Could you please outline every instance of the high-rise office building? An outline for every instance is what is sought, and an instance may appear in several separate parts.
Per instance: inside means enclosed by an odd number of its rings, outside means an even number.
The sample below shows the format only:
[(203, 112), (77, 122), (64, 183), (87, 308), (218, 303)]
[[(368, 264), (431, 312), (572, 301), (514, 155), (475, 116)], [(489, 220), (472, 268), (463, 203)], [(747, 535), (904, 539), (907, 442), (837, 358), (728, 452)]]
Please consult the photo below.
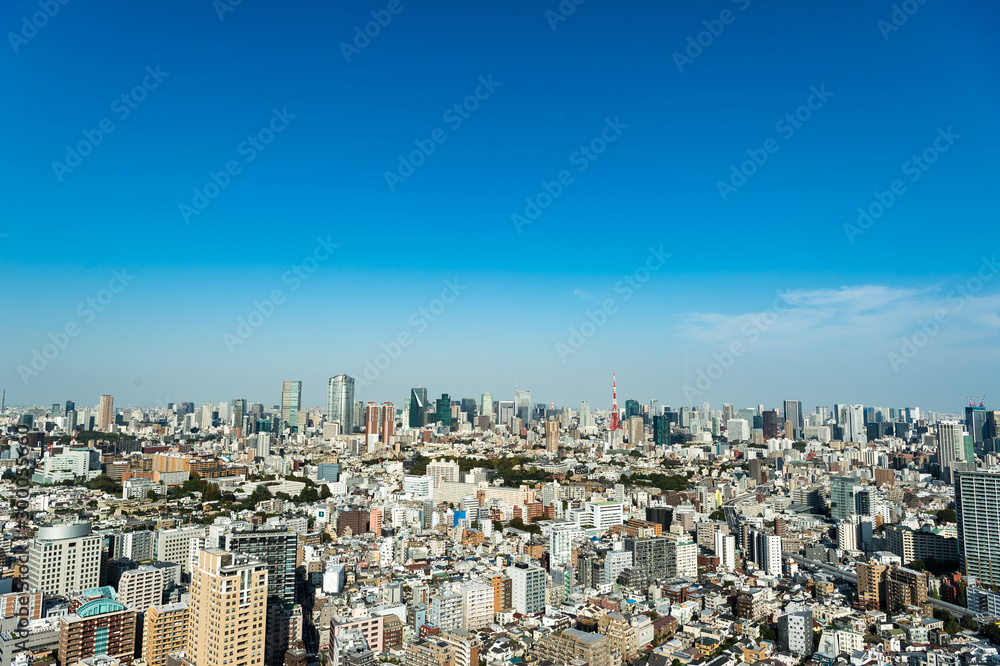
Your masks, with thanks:
[(777, 439), (781, 434), (780, 425), (777, 412), (774, 410), (763, 411), (763, 435), (765, 439)]
[(298, 380), (287, 380), (282, 382), (281, 399), (281, 417), (282, 427), (287, 427), (296, 432), (299, 430), (298, 415), (301, 408), (301, 390), (302, 382)]
[(410, 428), (419, 428), (426, 425), (427, 411), (427, 388), (419, 387), (411, 389), (410, 397), (408, 422)]
[(189, 629), (189, 605), (182, 603), (175, 604), (155, 605), (148, 609), (144, 618), (141, 656), (148, 666), (166, 666), (166, 658), (168, 654), (186, 651)]
[(190, 587), (190, 616), (187, 649), (192, 662), (198, 666), (257, 666), (263, 664), (264, 654), (267, 606), (267, 568), (265, 563), (219, 549), (210, 548), (200, 551), (197, 565), (192, 572)]
[(355, 379), (345, 374), (339, 374), (329, 379), (328, 386), (328, 399), (327, 420), (340, 423), (341, 433), (349, 435), (353, 433), (355, 428), (355, 400), (354, 395)]
[(515, 408), (515, 412), (514, 416), (521, 419), (523, 424), (527, 425), (531, 419), (531, 393), (527, 390), (520, 390), (516, 389), (514, 397)]
[(101, 431), (108, 431), (115, 421), (115, 415), (113, 403), (113, 396), (105, 394), (100, 397), (98, 412), (98, 417), (97, 428)]
[[(243, 427), (243, 420), (247, 413), (247, 403), (246, 399), (234, 399), (232, 402), (232, 424), (233, 428), (240, 429)], [(240, 432), (242, 435), (248, 434)]]
[(983, 405), (976, 406), (971, 405), (965, 408), (965, 425), (967, 430), (972, 437), (975, 444), (980, 444), (984, 441), (986, 432), (987, 411)]
[(451, 403), (449, 394), (443, 394), (436, 402), (436, 408), (435, 417), (436, 421), (441, 423), (445, 427), (450, 427), (452, 423)]
[(579, 425), (580, 429), (592, 427), (594, 424), (590, 406), (588, 402), (581, 402), (579, 417)]
[(480, 415), (489, 417), (491, 421), (495, 421), (493, 399), (492, 393), (486, 392), (482, 394), (479, 409)]
[(665, 414), (661, 415), (657, 415), (653, 417), (653, 439), (656, 446), (670, 446), (671, 425), (669, 416)]
[(974, 577), (984, 586), (1000, 585), (1000, 474), (988, 472), (957, 472), (955, 480), (955, 497), (958, 528), (958, 545), (961, 570), (964, 575)]
[(831, 518), (836, 521), (848, 519), (855, 509), (855, 487), (860, 484), (860, 478), (853, 476), (831, 476), (830, 481), (830, 506)]
[(853, 404), (846, 407), (846, 424), (844, 424), (844, 440), (857, 443), (867, 443), (865, 424), (864, 405)]
[(951, 469), (955, 462), (966, 462), (965, 452), (963, 426), (955, 421), (945, 421), (937, 423), (938, 456), (938, 461), (941, 473), (941, 478), (951, 482)]
[(93, 534), (90, 522), (54, 526), (40, 527), (29, 549), (27, 586), (28, 590), (39, 590), (55, 597), (99, 587), (100, 581), (102, 536)]
[(785, 400), (783, 406), (785, 422), (791, 423), (793, 432), (793, 439), (800, 440), (803, 435), (803, 431), (804, 423), (802, 411), (802, 405), (801, 401), (795, 401)]
[(213, 402), (204, 402), (202, 407), (200, 419), (200, 426), (203, 430), (212, 426), (213, 420), (213, 414), (215, 410)]

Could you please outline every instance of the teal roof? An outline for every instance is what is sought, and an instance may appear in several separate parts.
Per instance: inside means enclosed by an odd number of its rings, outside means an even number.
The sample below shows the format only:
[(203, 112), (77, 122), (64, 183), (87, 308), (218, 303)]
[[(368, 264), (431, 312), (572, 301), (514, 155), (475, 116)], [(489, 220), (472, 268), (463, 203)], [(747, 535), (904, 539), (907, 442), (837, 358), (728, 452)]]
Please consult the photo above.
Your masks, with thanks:
[(100, 598), (88, 602), (79, 607), (75, 613), (82, 618), (123, 611), (126, 607), (118, 602), (107, 598)]

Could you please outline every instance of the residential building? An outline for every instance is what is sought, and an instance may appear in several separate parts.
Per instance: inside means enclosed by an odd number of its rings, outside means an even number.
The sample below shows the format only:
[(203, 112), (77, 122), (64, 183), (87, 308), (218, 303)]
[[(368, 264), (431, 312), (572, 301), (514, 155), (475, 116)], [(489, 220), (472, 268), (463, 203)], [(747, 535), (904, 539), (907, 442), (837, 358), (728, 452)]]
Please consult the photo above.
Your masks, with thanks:
[(198, 666), (261, 666), (264, 662), (267, 603), (267, 564), (242, 555), (215, 548), (209, 548), (199, 552), (198, 563), (191, 572), (190, 595), (190, 617), (187, 650), (194, 664)]
[(168, 654), (186, 651), (189, 629), (190, 610), (187, 604), (177, 603), (176, 604), (156, 605), (149, 607), (145, 613), (141, 656), (148, 666), (166, 666), (166, 658)]

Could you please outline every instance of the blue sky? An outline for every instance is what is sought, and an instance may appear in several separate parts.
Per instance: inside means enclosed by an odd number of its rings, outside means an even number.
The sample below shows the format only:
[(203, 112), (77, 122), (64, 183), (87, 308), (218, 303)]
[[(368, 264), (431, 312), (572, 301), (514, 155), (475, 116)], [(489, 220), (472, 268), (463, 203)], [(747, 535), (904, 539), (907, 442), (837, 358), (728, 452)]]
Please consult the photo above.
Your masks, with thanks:
[[(90, 403), (111, 392), (122, 405), (246, 398), (274, 404), (283, 379), (303, 379), (305, 403), (324, 404), (326, 378), (344, 371), (360, 378), (388, 342), (411, 334), (409, 344), (357, 392), (359, 399), (400, 400), (418, 383), (437, 395), (509, 397), (515, 380), (541, 402), (606, 404), (611, 371), (618, 373), (621, 396), (676, 405), (705, 401), (774, 405), (785, 398), (957, 410), (968, 395), (995, 395), (1000, 279), (988, 261), (996, 244), (997, 44), (990, 30), (999, 17), (995, 3), (930, 0), (894, 17), (892, 3), (584, 2), (563, 20), (552, 19), (559, 3), (287, 2), (246, 1), (220, 14), (221, 2), (185, 0), (107, 7), (72, 0), (45, 18), (37, 1), (15, 0), (4, 5), (0, 73), (9, 97), (0, 110), (4, 213), (0, 224), (0, 255), (7, 305), (0, 379), (12, 404)], [(226, 337), (277, 289), (282, 302), (238, 344)], [(615, 285), (646, 265), (652, 247), (671, 256), (628, 296)], [(608, 298), (614, 312), (576, 348), (571, 337)], [(764, 326), (749, 322), (770, 311), (778, 292), (795, 294), (795, 305)], [(446, 279), (462, 286), (433, 322), (419, 314), (446, 290)], [(95, 140), (99, 128), (113, 128), (70, 171), (66, 147)], [(859, 206), (876, 211), (895, 180), (898, 194), (866, 228), (855, 227)], [(529, 225), (515, 225), (530, 199), (545, 202), (545, 182), (556, 196)], [(718, 184), (754, 154), (762, 163), (729, 191)], [(400, 155), (434, 144), (412, 173), (398, 171)], [(354, 40), (374, 13), (385, 22), (367, 42)], [(746, 346), (721, 373), (712, 368), (735, 342)], [(130, 278), (120, 293), (101, 292), (122, 268)], [(987, 278), (960, 299), (948, 295), (981, 272)], [(935, 162), (916, 167), (910, 158), (927, 150)], [(215, 196), (193, 215), (205, 184)], [(109, 300), (92, 317), (87, 298)], [(79, 326), (61, 350), (58, 332)], [(699, 372), (717, 375), (698, 389)]]

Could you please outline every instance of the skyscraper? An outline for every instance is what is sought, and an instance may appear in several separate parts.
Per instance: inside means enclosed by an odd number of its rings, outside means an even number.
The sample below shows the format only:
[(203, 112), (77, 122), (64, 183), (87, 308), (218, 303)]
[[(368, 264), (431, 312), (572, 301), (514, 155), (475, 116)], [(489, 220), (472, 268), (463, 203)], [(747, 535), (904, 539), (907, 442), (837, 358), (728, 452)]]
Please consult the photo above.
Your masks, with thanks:
[(97, 428), (101, 431), (108, 431), (114, 423), (114, 417), (113, 396), (105, 394), (100, 397)]
[(365, 433), (369, 438), (373, 435), (377, 437), (380, 432), (380, 408), (377, 402), (370, 401), (366, 404), (365, 415)]
[(846, 420), (846, 424), (844, 424), (844, 440), (857, 443), (867, 443), (867, 438), (865, 432), (864, 405), (851, 404), (847, 407)]
[(580, 404), (579, 422), (579, 426), (581, 429), (591, 427), (593, 426), (593, 419), (589, 403), (585, 401)]
[(408, 424), (412, 428), (419, 428), (426, 425), (427, 395), (427, 389), (422, 387), (411, 388)]
[(265, 563), (219, 549), (212, 548), (200, 551), (198, 564), (192, 572), (190, 586), (190, 617), (187, 649), (193, 662), (199, 666), (257, 666), (263, 663), (264, 653), (268, 571)]
[(983, 586), (1000, 585), (1000, 474), (985, 472), (957, 472), (955, 482), (955, 498), (958, 527), (959, 555), (961, 570), (964, 575), (976, 577)]
[(780, 433), (780, 427), (777, 413), (775, 410), (763, 411), (763, 436), (767, 439), (776, 439)]
[(545, 436), (546, 450), (549, 452), (558, 452), (559, 446), (559, 423), (555, 418), (550, 418), (545, 421)]
[(436, 402), (436, 413), (435, 417), (436, 421), (441, 423), (444, 427), (450, 427), (452, 424), (451, 403), (449, 394), (443, 394)]
[(395, 405), (391, 402), (386, 401), (382, 406), (381, 411), (381, 423), (380, 430), (382, 442), (388, 446), (392, 443), (395, 431)]
[(489, 417), (491, 421), (495, 421), (494, 414), (493, 397), (491, 393), (487, 392), (482, 394), (480, 404), (480, 415)]
[(664, 414), (662, 415), (657, 415), (653, 417), (653, 437), (655, 446), (670, 446), (670, 436), (671, 432), (670, 421), (668, 415)]
[(855, 508), (855, 501), (854, 499), (855, 487), (860, 484), (860, 478), (853, 476), (832, 476), (830, 480), (831, 514), (831, 518), (836, 521), (845, 520), (852, 514)]
[(339, 374), (329, 379), (328, 386), (328, 420), (340, 423), (342, 434), (353, 434), (355, 427), (354, 413), (355, 405), (354, 393), (355, 379), (345, 374)]
[(955, 421), (944, 421), (937, 424), (938, 455), (938, 461), (941, 473), (941, 478), (951, 482), (951, 469), (955, 462), (962, 462), (966, 460), (965, 453), (963, 425)]
[(247, 403), (246, 399), (234, 399), (232, 402), (232, 426), (237, 429), (242, 428), (244, 416), (247, 414)]
[(523, 424), (527, 425), (531, 419), (531, 391), (515, 389), (515, 416), (521, 419)]
[(969, 433), (973, 438), (974, 444), (981, 444), (984, 440), (985, 426), (987, 418), (987, 413), (985, 407), (981, 405), (977, 406), (971, 405), (965, 408), (966, 428)]
[(265, 663), (269, 666), (279, 666), (282, 662), (288, 643), (288, 629), (285, 617), (294, 604), (296, 591), (295, 575), (297, 534), (290, 529), (260, 529), (252, 531), (239, 531), (227, 533), (224, 538), (224, 549), (232, 553), (239, 553), (267, 564), (267, 640), (265, 644)]
[(801, 401), (792, 401), (786, 400), (784, 403), (784, 415), (786, 423), (790, 422), (792, 425), (793, 435), (793, 439), (800, 440), (803, 435), (803, 429), (804, 423), (803, 418)]
[(301, 388), (302, 382), (298, 380), (287, 380), (282, 382), (281, 401), (281, 417), (282, 427), (289, 427), (292, 431), (297, 432), (299, 427), (298, 420), (298, 413), (301, 408)]

